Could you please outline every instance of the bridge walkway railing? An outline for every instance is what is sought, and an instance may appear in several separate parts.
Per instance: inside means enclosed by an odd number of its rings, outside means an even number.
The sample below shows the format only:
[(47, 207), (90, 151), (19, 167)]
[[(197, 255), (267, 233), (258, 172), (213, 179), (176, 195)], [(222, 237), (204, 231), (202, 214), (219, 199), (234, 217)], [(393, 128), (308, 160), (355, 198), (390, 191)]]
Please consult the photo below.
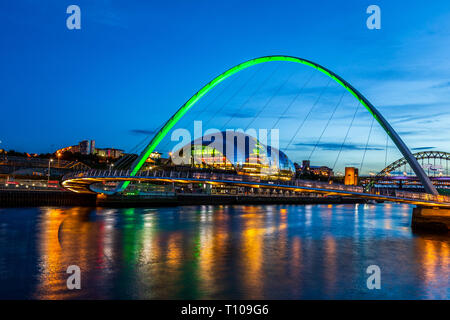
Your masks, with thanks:
[(261, 177), (225, 173), (207, 172), (202, 172), (187, 170), (183, 171), (169, 170), (153, 170), (141, 171), (132, 177), (130, 176), (131, 170), (89, 170), (87, 171), (78, 171), (67, 174), (63, 177), (63, 180), (74, 178), (130, 178), (134, 178), (138, 177), (147, 178), (187, 179), (216, 181), (233, 182), (247, 182), (259, 184), (267, 184), (275, 186), (300, 187), (322, 189), (333, 191), (345, 191), (354, 193), (363, 194), (393, 197), (403, 199), (417, 200), (439, 202), (450, 203), (450, 197), (442, 195), (433, 195), (425, 193), (417, 193), (399, 190), (380, 189), (376, 188), (366, 193), (363, 188), (359, 186), (351, 186), (317, 181), (296, 179), (284, 180), (279, 180), (261, 179)]
[[(313, 188), (328, 189), (355, 192), (363, 192), (363, 188), (358, 186), (349, 186), (338, 184), (332, 184), (325, 182), (308, 180), (294, 179), (284, 180), (262, 179), (259, 177), (233, 174), (223, 173), (212, 173), (206, 172), (184, 171), (156, 170), (152, 171), (147, 171), (137, 172), (139, 173), (133, 177), (138, 177), (182, 179), (191, 179), (219, 181), (247, 182), (261, 184), (270, 184), (276, 186), (292, 186)], [(130, 171), (122, 170), (90, 170), (86, 171), (78, 171), (67, 174), (63, 177), (63, 180), (79, 177), (93, 178), (98, 177), (110, 178), (116, 177), (125, 178), (130, 177)]]

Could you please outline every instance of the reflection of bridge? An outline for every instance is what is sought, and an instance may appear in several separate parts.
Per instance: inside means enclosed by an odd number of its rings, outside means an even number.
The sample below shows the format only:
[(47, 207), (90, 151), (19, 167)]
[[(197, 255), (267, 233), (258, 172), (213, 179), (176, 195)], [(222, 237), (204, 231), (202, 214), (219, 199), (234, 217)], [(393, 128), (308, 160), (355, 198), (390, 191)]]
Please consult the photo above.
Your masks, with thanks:
[(97, 192), (106, 194), (110, 193), (104, 185), (111, 182), (119, 183), (126, 181), (141, 183), (165, 183), (183, 185), (197, 183), (212, 186), (236, 186), (244, 188), (243, 193), (248, 196), (256, 195), (261, 196), (271, 196), (275, 193), (281, 197), (300, 197), (305, 193), (322, 194), (328, 196), (337, 195), (346, 197), (359, 198), (381, 201), (390, 201), (436, 207), (450, 207), (450, 197), (439, 195), (435, 195), (394, 190), (387, 190), (375, 192), (365, 192), (362, 187), (337, 184), (297, 179), (272, 181), (257, 177), (233, 174), (181, 171), (150, 171), (140, 172), (134, 176), (130, 175), (131, 171), (111, 171), (92, 170), (85, 172), (72, 173), (64, 177), (63, 186), (68, 189), (80, 193), (92, 193)]

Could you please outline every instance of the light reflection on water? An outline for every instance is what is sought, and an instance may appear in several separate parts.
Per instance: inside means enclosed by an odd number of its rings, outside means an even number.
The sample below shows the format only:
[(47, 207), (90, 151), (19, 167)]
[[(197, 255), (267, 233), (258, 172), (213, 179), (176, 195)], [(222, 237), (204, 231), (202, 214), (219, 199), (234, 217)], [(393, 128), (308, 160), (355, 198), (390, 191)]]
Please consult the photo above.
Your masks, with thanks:
[[(143, 209), (53, 208), (0, 209), (0, 298), (75, 299), (79, 298), (160, 299), (251, 299), (255, 298), (290, 299), (425, 299), (449, 299), (450, 241), (448, 236), (414, 235), (409, 228), (412, 207), (398, 204), (380, 204), (376, 205), (335, 205), (199, 206)], [(379, 265), (382, 272), (382, 290), (368, 290), (366, 286), (366, 268), (373, 264)], [(70, 290), (66, 289), (67, 266), (77, 264), (82, 271), (82, 290)]]

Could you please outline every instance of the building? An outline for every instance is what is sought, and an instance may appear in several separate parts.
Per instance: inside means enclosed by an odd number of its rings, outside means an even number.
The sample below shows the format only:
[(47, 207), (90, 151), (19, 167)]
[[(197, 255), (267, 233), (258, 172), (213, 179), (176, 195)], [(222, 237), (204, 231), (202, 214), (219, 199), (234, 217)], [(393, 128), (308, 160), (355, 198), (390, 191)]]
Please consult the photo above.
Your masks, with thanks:
[(149, 158), (154, 159), (160, 159), (162, 155), (162, 154), (156, 151), (154, 151), (150, 154)]
[(302, 165), (300, 168), (297, 164), (296, 171), (299, 175), (306, 175), (304, 174), (311, 175), (321, 177), (329, 177), (333, 176), (333, 170), (330, 168), (326, 166), (311, 166), (310, 161), (311, 160), (303, 160)]
[(83, 140), (77, 145), (70, 146), (62, 148), (56, 151), (55, 153), (60, 154), (62, 154), (66, 152), (70, 152), (74, 154), (76, 153), (80, 153), (84, 155), (94, 154), (95, 152), (95, 140)]
[(270, 146), (263, 145), (255, 138), (242, 132), (227, 132), (225, 131), (207, 135), (192, 141), (171, 154), (171, 160), (174, 165), (180, 165), (229, 171), (234, 171), (239, 174), (260, 177), (264, 179), (291, 179), (295, 172), (294, 165), (283, 152)]
[(309, 172), (310, 170), (310, 160), (303, 160), (302, 162), (301, 171), (304, 172)]
[(97, 148), (95, 152), (96, 155), (100, 157), (107, 158), (117, 159), (123, 155), (124, 150), (112, 148)]
[(84, 140), (79, 143), (80, 153), (84, 155), (94, 154), (95, 152), (95, 140)]
[(161, 162), (158, 160), (162, 160), (161, 155), (162, 157), (162, 154), (156, 151), (153, 151), (150, 155), (146, 160), (146, 162), (152, 163)]
[(324, 177), (328, 177), (333, 176), (333, 170), (330, 168), (326, 166), (310, 166), (310, 172), (311, 172), (315, 175), (316, 175)]
[(345, 173), (344, 184), (347, 185), (358, 185), (358, 169), (354, 167), (346, 167), (345, 169)]
[(66, 152), (70, 152), (74, 154), (76, 153), (80, 153), (83, 155), (96, 155), (103, 158), (111, 158), (115, 159), (121, 157), (124, 151), (120, 149), (112, 148), (95, 148), (95, 140), (84, 140), (78, 143), (80, 144), (59, 149), (55, 153), (60, 156)]
[(80, 149), (79, 145), (75, 145), (66, 147), (60, 149), (55, 152), (57, 154), (64, 154), (65, 152), (69, 152), (74, 154), (75, 153), (80, 153)]

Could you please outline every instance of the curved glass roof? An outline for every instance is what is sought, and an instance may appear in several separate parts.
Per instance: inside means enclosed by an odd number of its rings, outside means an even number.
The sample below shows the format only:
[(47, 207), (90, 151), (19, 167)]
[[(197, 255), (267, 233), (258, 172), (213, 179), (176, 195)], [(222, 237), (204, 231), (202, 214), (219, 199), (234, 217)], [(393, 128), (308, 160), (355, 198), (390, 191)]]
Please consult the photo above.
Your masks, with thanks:
[[(242, 169), (248, 169), (252, 167), (269, 170), (272, 175), (276, 171), (286, 171), (295, 172), (295, 168), (285, 153), (276, 148), (263, 143), (253, 136), (240, 131), (218, 131), (206, 135), (192, 141), (176, 151), (172, 155), (172, 159), (179, 163), (198, 165), (204, 164), (216, 167), (234, 167), (238, 172)], [(181, 162), (180, 158), (189, 153), (189, 149), (191, 157), (184, 157), (184, 161)]]

